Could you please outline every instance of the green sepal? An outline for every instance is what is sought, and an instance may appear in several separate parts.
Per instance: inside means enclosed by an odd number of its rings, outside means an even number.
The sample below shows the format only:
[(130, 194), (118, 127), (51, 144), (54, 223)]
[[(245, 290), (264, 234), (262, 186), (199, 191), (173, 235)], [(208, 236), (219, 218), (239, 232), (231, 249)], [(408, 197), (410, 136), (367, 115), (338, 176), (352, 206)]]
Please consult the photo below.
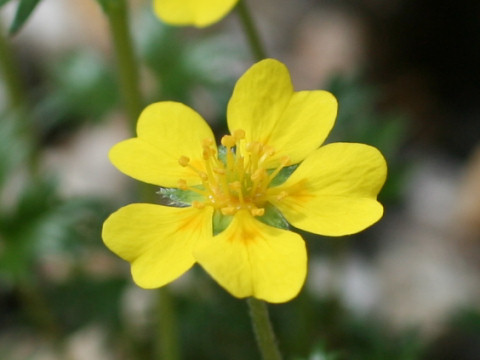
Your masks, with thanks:
[(18, 32), (33, 12), (36, 7), (40, 2), (40, 0), (21, 0), (17, 8), (14, 19), (9, 29), (10, 36)]
[(160, 188), (158, 192), (156, 193), (160, 195), (160, 204), (169, 206), (182, 207), (190, 206), (193, 201), (204, 201), (205, 199), (202, 195), (190, 190), (183, 190), (175, 188)]
[(218, 159), (226, 165), (227, 161), (226, 159), (227, 157), (227, 150), (225, 146), (221, 145), (219, 145), (218, 148)]
[(265, 212), (263, 216), (256, 218), (260, 221), (270, 226), (282, 229), (288, 230), (289, 228), (289, 224), (282, 214), (277, 208), (270, 204), (268, 204), (263, 208), (265, 208)]
[(213, 226), (213, 235), (215, 236), (222, 232), (228, 227), (231, 222), (233, 218), (233, 216), (229, 215), (223, 215), (220, 211), (216, 210), (215, 209), (213, 216), (212, 224)]
[(296, 169), (298, 167), (298, 163), (293, 165), (289, 166), (283, 168), (272, 180), (270, 184), (270, 188), (271, 187), (277, 186), (285, 182)]

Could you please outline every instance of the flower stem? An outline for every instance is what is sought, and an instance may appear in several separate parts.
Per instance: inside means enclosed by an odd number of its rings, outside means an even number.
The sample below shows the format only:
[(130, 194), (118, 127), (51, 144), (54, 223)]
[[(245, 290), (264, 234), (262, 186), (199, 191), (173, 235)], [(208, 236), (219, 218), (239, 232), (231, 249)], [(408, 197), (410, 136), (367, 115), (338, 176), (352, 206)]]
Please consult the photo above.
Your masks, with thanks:
[(237, 5), (236, 9), (241, 21), (249, 44), (252, 52), (255, 58), (259, 61), (266, 58), (266, 51), (265, 51), (257, 29), (245, 0), (240, 0)]
[(281, 360), (282, 357), (277, 345), (272, 325), (270, 321), (268, 310), (266, 303), (260, 300), (253, 298), (249, 298), (247, 301), (250, 310), (250, 314), (258, 346), (262, 355), (263, 360)]
[[(118, 74), (125, 108), (130, 122), (133, 133), (135, 133), (136, 122), (143, 106), (142, 96), (140, 91), (139, 76), (138, 70), (139, 68), (135, 54), (129, 30), (129, 20), (127, 4), (126, 0), (99, 0), (107, 15), (109, 22), (111, 34), (113, 40), (118, 70)], [(158, 349), (155, 349), (157, 358), (163, 360), (180, 360), (180, 353), (177, 332), (176, 320), (173, 303), (173, 299), (167, 289), (163, 288), (158, 291), (158, 301), (156, 310), (158, 325), (158, 331), (160, 338)], [(140, 199), (144, 202), (155, 202), (155, 193), (153, 187), (143, 183), (139, 190)]]
[(7, 108), (11, 113), (16, 124), (17, 136), (23, 139), (28, 148), (26, 161), (28, 162), (28, 170), (32, 177), (37, 175), (39, 155), (37, 134), (33, 125), (33, 119), (29, 104), (29, 99), (25, 90), (21, 72), (12, 47), (8, 38), (4, 35), (2, 25), (0, 22), (0, 74), (2, 77), (8, 99)]
[(160, 341), (156, 350), (156, 355), (158, 359), (171, 360), (178, 360), (181, 358), (180, 353), (180, 348), (178, 342), (178, 331), (173, 300), (168, 288), (164, 287), (159, 289), (157, 295), (157, 316), (159, 317), (158, 322), (158, 332), (160, 335)]
[(9, 99), (9, 106), (14, 109), (24, 108), (27, 102), (24, 96), (22, 81), (12, 53), (12, 50), (8, 42), (3, 33), (3, 29), (0, 23), (0, 71), (3, 75), (3, 79), (6, 89), (7, 95)]
[(122, 96), (126, 112), (133, 130), (135, 129), (137, 119), (142, 109), (142, 97), (140, 92), (139, 77), (138, 71), (139, 67), (134, 51), (130, 34), (128, 10), (126, 0), (109, 0), (103, 1), (105, 10), (109, 21), (110, 30), (114, 46), (114, 50), (116, 58), (118, 73)]

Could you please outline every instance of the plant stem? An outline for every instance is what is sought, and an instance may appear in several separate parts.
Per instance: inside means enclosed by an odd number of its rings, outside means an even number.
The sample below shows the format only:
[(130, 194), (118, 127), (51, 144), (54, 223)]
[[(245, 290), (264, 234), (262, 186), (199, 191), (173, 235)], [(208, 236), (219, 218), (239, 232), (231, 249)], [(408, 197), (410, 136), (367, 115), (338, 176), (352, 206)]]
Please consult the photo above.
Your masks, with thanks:
[(22, 81), (17, 67), (15, 61), (10, 45), (4, 35), (0, 23), (0, 70), (3, 76), (3, 80), (5, 85), (10, 107), (17, 110), (24, 107), (27, 102), (24, 96)]
[(157, 294), (158, 298), (157, 302), (158, 330), (160, 337), (159, 345), (156, 350), (157, 359), (172, 360), (180, 360), (180, 348), (178, 342), (178, 331), (173, 300), (168, 288), (164, 287), (159, 289)]
[(249, 44), (252, 52), (257, 61), (259, 61), (266, 58), (266, 53), (258, 32), (248, 7), (245, 0), (240, 0), (237, 5), (236, 9), (238, 13), (244, 29)]
[(124, 104), (126, 112), (133, 130), (135, 130), (137, 119), (142, 109), (142, 97), (140, 92), (139, 77), (138, 71), (139, 67), (134, 51), (130, 34), (128, 10), (126, 0), (105, 1), (105, 10), (107, 14), (116, 57), (119, 80)]
[(260, 300), (253, 298), (249, 298), (247, 302), (249, 306), (252, 323), (258, 346), (262, 355), (263, 360), (281, 360), (282, 357), (277, 345), (272, 325), (270, 321), (268, 310), (266, 303)]
[[(127, 4), (125, 0), (104, 0), (100, 2), (108, 16), (111, 34), (113, 40), (118, 70), (118, 74), (125, 108), (130, 122), (133, 133), (135, 133), (136, 123), (143, 106), (142, 96), (140, 90), (138, 69), (139, 69), (132, 42), (129, 30), (129, 21)], [(160, 338), (159, 345), (156, 350), (156, 358), (163, 360), (179, 360), (180, 356), (176, 320), (173, 303), (173, 299), (166, 288), (163, 288), (158, 291), (158, 301), (156, 310), (158, 325), (158, 331)], [(139, 197), (144, 202), (155, 202), (155, 191), (153, 187), (147, 184), (142, 184), (139, 190)]]
[(32, 114), (30, 110), (28, 97), (24, 87), (20, 69), (11, 45), (8, 38), (4, 35), (2, 25), (0, 22), (0, 70), (8, 99), (7, 107), (16, 124), (15, 128), (18, 136), (23, 139), (28, 148), (26, 160), (28, 164), (28, 170), (31, 176), (37, 176), (39, 155), (37, 134), (34, 127)]

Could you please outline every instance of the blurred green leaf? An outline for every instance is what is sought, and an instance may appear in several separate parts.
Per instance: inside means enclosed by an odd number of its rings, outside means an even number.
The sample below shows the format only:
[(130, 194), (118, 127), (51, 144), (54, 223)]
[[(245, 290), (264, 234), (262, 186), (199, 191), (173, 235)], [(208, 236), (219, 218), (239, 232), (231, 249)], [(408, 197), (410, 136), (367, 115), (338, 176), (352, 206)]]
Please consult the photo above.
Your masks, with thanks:
[(85, 245), (82, 241), (85, 234), (92, 236), (91, 232), (86, 232), (82, 225), (88, 224), (87, 229), (92, 229), (99, 233), (100, 222), (104, 217), (105, 210), (98, 200), (91, 199), (75, 198), (64, 200), (58, 195), (56, 184), (50, 180), (38, 180), (30, 183), (21, 191), (15, 207), (9, 212), (1, 212), (0, 217), (0, 236), (3, 240), (3, 247), (0, 253), (0, 268), (10, 274), (14, 278), (29, 278), (35, 274), (30, 273), (37, 258), (46, 254), (59, 253), (70, 253), (77, 247), (81, 248), (80, 244)]
[(12, 36), (19, 31), (31, 15), (41, 0), (20, 0), (15, 15), (14, 19), (10, 27), (9, 31)]
[(51, 287), (48, 292), (48, 299), (66, 331), (70, 332), (74, 331), (83, 326), (93, 323), (100, 323), (104, 326), (109, 326), (118, 332), (120, 323), (118, 318), (121, 314), (120, 307), (122, 296), (126, 283), (125, 279), (95, 279), (84, 275), (80, 275), (67, 282), (55, 287)]
[(379, 109), (380, 93), (378, 88), (371, 84), (366, 83), (359, 77), (347, 77), (337, 76), (332, 79), (328, 88), (337, 97), (339, 104), (339, 111), (335, 126), (328, 138), (328, 142), (342, 141), (364, 143), (377, 147), (386, 158), (388, 166), (388, 174), (387, 181), (381, 193), (381, 201), (395, 201), (401, 197), (403, 183), (408, 167), (403, 162), (400, 151), (406, 140), (408, 128), (408, 117), (399, 111), (387, 111)]
[(1, 7), (10, 1), (12, 0), (0, 0), (0, 7)]
[(139, 52), (143, 58), (145, 63), (157, 79), (158, 89), (154, 99), (162, 98), (191, 103), (192, 95), (201, 88), (208, 89), (209, 93), (214, 95), (222, 104), (228, 101), (234, 81), (231, 69), (233, 64), (238, 63), (244, 53), (231, 40), (229, 36), (210, 34), (196, 38), (188, 38), (181, 29), (164, 25), (149, 11), (144, 13), (140, 29), (137, 29), (137, 42), (139, 46)]
[(4, 186), (8, 179), (12, 174), (23, 162), (27, 158), (31, 144), (28, 144), (26, 140), (22, 135), (18, 119), (19, 114), (14, 112), (8, 113), (5, 112), (0, 115), (1, 120), (0, 125), (0, 193), (1, 195)]
[(97, 56), (88, 52), (72, 54), (60, 62), (53, 65), (50, 71), (49, 78), (51, 82), (45, 91), (47, 94), (41, 101), (35, 109), (39, 121), (38, 126), (46, 138), (60, 130), (77, 126), (83, 122), (92, 121), (99, 121), (105, 118), (105, 114), (113, 108), (118, 101), (119, 95), (113, 71)]

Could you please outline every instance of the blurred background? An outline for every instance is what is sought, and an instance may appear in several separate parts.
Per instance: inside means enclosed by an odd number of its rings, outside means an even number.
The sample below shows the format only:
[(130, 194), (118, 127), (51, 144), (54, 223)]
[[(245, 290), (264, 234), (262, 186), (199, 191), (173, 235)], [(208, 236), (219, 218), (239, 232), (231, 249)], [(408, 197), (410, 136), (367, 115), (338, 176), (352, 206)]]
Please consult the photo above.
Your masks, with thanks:
[[(480, 50), (480, 3), (472, 0), (354, 0), (247, 0), (269, 55), (288, 64), (296, 90), (327, 89), (337, 96), (340, 106), (336, 127), (327, 141), (364, 142), (379, 147), (389, 162), (389, 178), (379, 198), (385, 206), (385, 218), (364, 233), (342, 238), (324, 238), (304, 233), (310, 255), (308, 280), (299, 297), (286, 304), (269, 306), (285, 359), (336, 360), (480, 360)], [(104, 360), (157, 358), (162, 330), (157, 326), (160, 292), (143, 290), (132, 284), (128, 265), (107, 250), (100, 239), (101, 225), (110, 212), (135, 200), (137, 183), (118, 172), (109, 162), (106, 154), (112, 145), (131, 136), (120, 93), (108, 22), (96, 0), (42, 0), (22, 27), (12, 36), (7, 35), (19, 3), (15, 0), (0, 7), (0, 57), (7, 60), (20, 79), (14, 97), (6, 85), (11, 72), (0, 72), (0, 360)], [(254, 61), (235, 11), (216, 25), (203, 29), (167, 27), (153, 16), (150, 1), (132, 0), (129, 4), (132, 35), (139, 64), (144, 104), (162, 100), (179, 100), (199, 111), (219, 135), (226, 131), (225, 108), (236, 80)], [(244, 301), (232, 298), (197, 267), (171, 285), (183, 359), (259, 359)], [(20, 105), (21, 111), (14, 111), (12, 104)]]

